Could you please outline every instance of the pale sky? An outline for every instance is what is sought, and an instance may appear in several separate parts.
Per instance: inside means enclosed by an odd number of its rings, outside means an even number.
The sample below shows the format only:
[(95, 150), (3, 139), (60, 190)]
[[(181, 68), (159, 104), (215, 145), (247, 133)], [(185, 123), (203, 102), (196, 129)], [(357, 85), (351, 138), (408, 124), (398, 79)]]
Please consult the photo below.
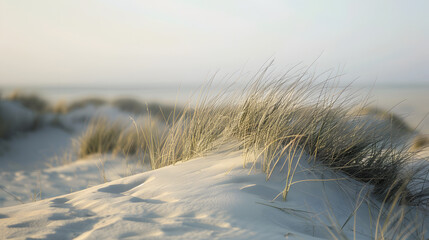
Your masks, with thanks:
[(429, 0), (406, 1), (342, 0), (335, 1), (239, 0), (156, 0), (150, 1), (114, 0), (27, 0), (0, 0), (0, 85), (78, 85), (87, 84), (128, 85), (162, 83), (200, 83), (216, 72), (233, 73), (242, 70), (254, 72), (269, 59), (274, 58), (276, 69), (283, 70), (299, 62), (309, 64), (321, 55), (317, 63), (317, 69), (321, 71), (331, 68), (344, 68), (345, 78), (352, 79), (359, 77), (361, 83), (389, 83), (402, 84), (409, 81), (416, 84), (429, 83)]

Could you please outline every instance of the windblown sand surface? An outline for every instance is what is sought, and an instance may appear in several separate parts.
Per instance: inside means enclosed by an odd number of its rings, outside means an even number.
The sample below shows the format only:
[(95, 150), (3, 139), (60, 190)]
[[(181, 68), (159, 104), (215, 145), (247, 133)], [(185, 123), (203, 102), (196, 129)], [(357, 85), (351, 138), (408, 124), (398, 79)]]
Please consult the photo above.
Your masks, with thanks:
[[(0, 230), (2, 238), (27, 239), (199, 239), (308, 239), (331, 239), (329, 232), (341, 228), (346, 237), (353, 238), (355, 231), (357, 239), (372, 239), (369, 212), (365, 203), (357, 210), (355, 219), (347, 220), (359, 202), (358, 190), (365, 186), (350, 180), (343, 180), (324, 182), (302, 182), (294, 185), (286, 202), (276, 197), (284, 184), (282, 174), (276, 174), (267, 182), (264, 174), (257, 172), (249, 172), (249, 168), (243, 168), (243, 160), (239, 151), (228, 155), (218, 155), (197, 159), (156, 170), (138, 174), (96, 186), (74, 193), (58, 196), (40, 201), (1, 209)], [(302, 163), (294, 180), (339, 178), (321, 167), (313, 166), (310, 172), (307, 165)], [(78, 167), (80, 163), (69, 165), (72, 169)]]

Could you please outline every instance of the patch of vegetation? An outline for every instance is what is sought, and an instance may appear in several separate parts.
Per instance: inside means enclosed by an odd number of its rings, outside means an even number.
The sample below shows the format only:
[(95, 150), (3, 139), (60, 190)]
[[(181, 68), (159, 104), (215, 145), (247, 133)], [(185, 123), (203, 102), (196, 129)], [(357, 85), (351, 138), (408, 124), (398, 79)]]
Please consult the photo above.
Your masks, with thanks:
[(112, 105), (117, 108), (123, 111), (136, 114), (142, 114), (147, 112), (147, 106), (144, 104), (140, 102), (135, 99), (131, 98), (120, 98), (112, 101)]
[(103, 105), (108, 103), (107, 102), (107, 101), (101, 98), (83, 98), (85, 99), (80, 99), (73, 102), (67, 107), (67, 112), (68, 112), (91, 105), (98, 107)]
[(156, 103), (149, 103), (145, 104), (132, 98), (120, 98), (112, 101), (112, 105), (123, 111), (131, 113), (138, 115), (149, 115), (153, 118), (158, 118), (159, 120), (163, 120), (169, 122), (175, 117), (177, 117), (178, 113), (181, 111), (180, 107), (166, 104)]
[(0, 115), (0, 139), (5, 138), (6, 136), (6, 132), (7, 128), (8, 128), (4, 119), (3, 120), (1, 113)]
[(54, 105), (50, 107), (50, 111), (53, 113), (60, 114), (66, 114), (69, 110), (67, 103), (63, 100), (59, 100), (59, 101), (54, 104)]
[(390, 123), (391, 126), (393, 131), (397, 130), (407, 132), (413, 132), (414, 130), (399, 116), (389, 111), (374, 107), (363, 107), (365, 108), (358, 109), (356, 112), (357, 115), (364, 115), (374, 117), (377, 119), (382, 120), (388, 123)]
[[(206, 154), (226, 145), (230, 145), (242, 149), (246, 157), (246, 162), (252, 163), (252, 168), (259, 166), (270, 177), (275, 168), (284, 169), (287, 181), (282, 198), (286, 199), (296, 167), (292, 162), (299, 162), (302, 157), (310, 155), (310, 160), (320, 162), (334, 170), (344, 173), (357, 180), (372, 185), (373, 193), (380, 198), (391, 202), (399, 196), (401, 203), (412, 205), (429, 204), (426, 199), (429, 193), (427, 187), (418, 192), (409, 191), (408, 186), (416, 181), (416, 172), (404, 170), (406, 162), (414, 155), (406, 147), (384, 133), (387, 129), (380, 129), (380, 125), (374, 124), (366, 118), (351, 113), (354, 108), (366, 109), (364, 105), (360, 106), (344, 91), (339, 93), (334, 87), (335, 82), (329, 80), (316, 82), (314, 76), (305, 71), (291, 76), (285, 75), (274, 79), (267, 74), (268, 68), (258, 75), (241, 93), (223, 93), (212, 98), (202, 97), (195, 107), (184, 107), (178, 115), (173, 116), (170, 126), (162, 131), (158, 128), (146, 128), (144, 132), (139, 128), (133, 133), (128, 133), (121, 138), (121, 126), (113, 125), (109, 128), (93, 125), (86, 134), (93, 144), (83, 144), (93, 146), (91, 151), (81, 151), (85, 155), (94, 152), (113, 151), (116, 142), (122, 142), (121, 146), (127, 146), (131, 153), (139, 152), (138, 147), (149, 156), (153, 169), (158, 168)], [(389, 114), (389, 121), (406, 129), (406, 124)], [(102, 133), (110, 136), (104, 137), (97, 137)]]
[(106, 118), (96, 118), (91, 121), (86, 131), (78, 140), (78, 157), (82, 158), (88, 155), (96, 153), (101, 153), (110, 152), (114, 150), (117, 145), (118, 140), (124, 127), (123, 123), (117, 122), (111, 122)]
[(126, 122), (117, 120), (113, 122), (103, 117), (98, 117), (91, 120), (87, 129), (81, 137), (77, 139), (78, 157), (83, 158), (89, 155), (94, 154), (106, 153), (110, 152), (114, 154), (123, 154), (124, 156), (133, 155), (144, 155), (154, 141), (159, 141), (160, 137), (161, 127), (155, 121), (147, 121), (143, 123), (142, 120)]
[(17, 102), (1, 99), (0, 100), (0, 138), (6, 139), (14, 135), (19, 132), (22, 132), (34, 130), (40, 126), (40, 120), (39, 116), (32, 111), (26, 108)]
[(7, 97), (8, 100), (18, 102), (23, 106), (37, 113), (42, 113), (46, 112), (49, 108), (49, 105), (47, 101), (39, 96), (35, 94), (25, 94), (18, 91), (15, 91)]
[[(260, 163), (262, 170), (267, 173), (267, 179), (276, 167), (283, 168), (285, 163), (281, 166), (277, 166), (281, 157), (286, 158), (286, 163), (299, 159), (306, 153), (315, 161), (321, 162), (334, 170), (342, 172), (357, 180), (371, 184), (375, 195), (390, 201), (400, 194), (403, 203), (412, 204), (421, 204), (421, 194), (428, 195), (428, 189), (423, 190), (419, 193), (412, 193), (405, 187), (412, 183), (417, 175), (413, 172), (404, 172), (405, 164), (412, 156), (407, 146), (402, 146), (382, 132), (388, 129), (381, 129), (364, 118), (351, 114), (351, 110), (360, 106), (344, 93), (338, 94), (327, 80), (315, 85), (315, 79), (306, 72), (293, 76), (283, 76), (273, 80), (266, 78), (264, 70), (243, 92), (231, 96), (221, 95), (211, 99), (201, 101), (189, 115), (185, 110), (166, 135), (163, 147), (156, 151), (157, 160), (155, 168), (168, 165), (202, 155), (230, 142), (237, 141), (247, 156), (261, 156), (245, 161), (254, 161), (253, 166), (257, 166), (256, 161), (262, 159)], [(394, 123), (404, 127), (401, 121), (389, 115)], [(293, 176), (294, 170), (288, 169), (287, 173)], [(284, 199), (289, 189), (285, 188)], [(314, 95), (319, 97), (314, 101)]]
[(429, 136), (427, 135), (417, 135), (413, 140), (412, 146), (411, 149), (413, 151), (419, 151), (424, 149), (428, 147), (429, 147)]

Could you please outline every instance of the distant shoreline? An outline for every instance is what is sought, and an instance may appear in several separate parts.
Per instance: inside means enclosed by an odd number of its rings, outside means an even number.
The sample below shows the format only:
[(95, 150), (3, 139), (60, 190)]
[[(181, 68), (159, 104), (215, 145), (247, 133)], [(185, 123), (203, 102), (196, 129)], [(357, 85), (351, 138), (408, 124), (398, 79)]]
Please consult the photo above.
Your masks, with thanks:
[[(151, 89), (149, 90), (184, 89), (198, 89), (207, 84), (201, 83), (187, 83), (183, 84), (173, 83), (150, 83), (148, 84), (108, 84), (104, 86), (94, 85), (55, 85), (51, 84), (47, 85), (26, 85), (0, 84), (0, 90), (13, 90), (17, 89), (26, 90), (52, 90), (57, 89), (68, 90), (66, 89), (75, 90), (79, 90), (83, 89), (88, 90), (136, 90), (140, 89), (145, 90)], [(391, 89), (404, 88), (408, 89), (423, 88), (429, 88), (429, 83), (400, 83), (388, 84), (384, 83), (366, 84), (352, 83), (350, 86), (353, 88), (376, 89)], [(229, 86), (229, 83), (215, 83), (211, 88), (224, 88), (225, 86)], [(233, 86), (237, 88), (245, 85), (245, 83), (237, 83)], [(344, 88), (350, 85), (344, 84), (340, 84), (337, 88)]]

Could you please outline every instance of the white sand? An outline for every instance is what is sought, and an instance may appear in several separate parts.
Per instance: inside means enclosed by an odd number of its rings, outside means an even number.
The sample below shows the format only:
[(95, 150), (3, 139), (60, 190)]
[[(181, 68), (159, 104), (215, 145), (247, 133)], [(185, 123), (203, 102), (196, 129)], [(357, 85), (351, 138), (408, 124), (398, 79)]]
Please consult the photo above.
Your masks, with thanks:
[[(97, 115), (106, 116), (113, 120), (120, 118), (129, 120), (129, 115), (109, 106), (98, 108), (89, 106), (59, 117), (66, 130), (48, 124), (55, 116), (43, 116), (41, 128), (34, 131), (19, 132), (9, 140), (0, 140), (0, 207), (10, 206), (22, 203), (26, 203), (38, 199), (56, 196), (87, 188), (105, 182), (102, 172), (104, 164), (104, 174), (107, 180), (112, 180), (146, 170), (148, 166), (142, 166), (134, 159), (126, 159), (114, 160), (109, 156), (102, 156), (89, 160), (83, 160), (71, 165), (62, 166), (48, 169), (49, 165), (58, 166), (57, 158), (61, 159), (65, 153), (69, 153), (73, 147), (72, 140), (77, 138), (84, 130), (89, 119)], [(21, 110), (22, 107), (9, 104), (16, 116), (23, 119), (29, 118), (26, 113)], [(22, 128), (22, 122), (11, 121), (17, 129)]]
[[(378, 213), (372, 207), (373, 216), (369, 216), (367, 203), (363, 203), (356, 214), (356, 219), (347, 220), (361, 200), (358, 195), (358, 191), (363, 185), (350, 180), (345, 180), (322, 182), (303, 182), (293, 185), (287, 201), (282, 201), (281, 197), (273, 201), (284, 186), (284, 174), (276, 172), (269, 181), (265, 181), (265, 175), (257, 170), (249, 174), (249, 168), (243, 168), (243, 159), (238, 151), (225, 156), (218, 155), (197, 159), (105, 183), (77, 192), (30, 203), (0, 209), (0, 238), (24, 239), (28, 237), (46, 239), (233, 239), (283, 239), (287, 237), (294, 239), (332, 239), (328, 232), (341, 228), (344, 223), (343, 233), (352, 240), (355, 232), (357, 239), (372, 239), (370, 219), (376, 219)], [(332, 174), (329, 170), (313, 166), (311, 172), (303, 161), (294, 180), (342, 178)], [(81, 163), (77, 162), (66, 168), (78, 168)], [(352, 227), (356, 221), (356, 232)], [(281, 210), (273, 207), (285, 208)]]

